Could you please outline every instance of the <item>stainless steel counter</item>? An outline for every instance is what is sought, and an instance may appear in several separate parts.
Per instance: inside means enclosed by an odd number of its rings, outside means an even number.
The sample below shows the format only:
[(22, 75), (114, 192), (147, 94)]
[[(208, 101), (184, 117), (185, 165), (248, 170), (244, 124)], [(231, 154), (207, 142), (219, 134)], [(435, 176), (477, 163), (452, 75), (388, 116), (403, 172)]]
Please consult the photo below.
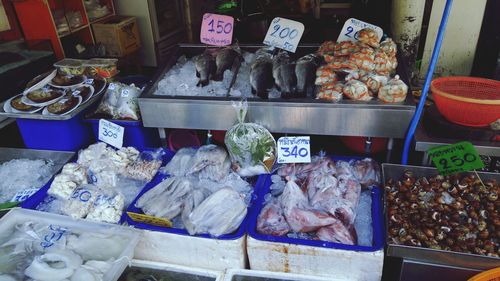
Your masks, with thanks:
[[(246, 121), (262, 124), (272, 132), (279, 133), (381, 137), (398, 138), (403, 138), (413, 115), (415, 111), (415, 105), (409, 94), (407, 100), (400, 104), (386, 104), (379, 101), (359, 102), (344, 100), (338, 103), (332, 103), (310, 99), (298, 99), (286, 100), (282, 99), (264, 100), (256, 98), (248, 99), (249, 108)], [(231, 101), (239, 98), (185, 97), (159, 96), (154, 94), (158, 86), (158, 83), (176, 62), (178, 56), (174, 56), (155, 79), (155, 83), (145, 89), (139, 100), (144, 127), (227, 130), (237, 122), (236, 114)], [(181, 45), (178, 53), (193, 55), (204, 50), (206, 46), (194, 45)], [(301, 46), (302, 52), (310, 52), (316, 50), (318, 46)], [(240, 46), (244, 50), (254, 50), (260, 46)]]

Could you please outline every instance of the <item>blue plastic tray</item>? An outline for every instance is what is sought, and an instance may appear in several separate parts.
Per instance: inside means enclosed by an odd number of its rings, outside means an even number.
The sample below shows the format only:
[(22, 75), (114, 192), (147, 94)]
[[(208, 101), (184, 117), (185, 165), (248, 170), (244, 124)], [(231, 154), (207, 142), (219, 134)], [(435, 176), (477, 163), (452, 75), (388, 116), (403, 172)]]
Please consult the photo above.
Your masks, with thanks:
[[(128, 224), (141, 229), (151, 230), (154, 231), (171, 233), (180, 235), (191, 236), (185, 229), (162, 227), (133, 221), (126, 213), (127, 212), (131, 212), (136, 213), (143, 214), (142, 210), (136, 207), (135, 208), (135, 204), (140, 197), (146, 192), (154, 187), (162, 181), (169, 177), (169, 175), (157, 174), (155, 178), (151, 182), (147, 184), (144, 188), (129, 206), (124, 215), (126, 216), (126, 220)], [(246, 216), (236, 231), (230, 234), (223, 235), (216, 238), (211, 236), (208, 234), (203, 234), (191, 235), (194, 237), (198, 237), (222, 240), (233, 240), (237, 239), (241, 237), (245, 234), (247, 226), (248, 221), (254, 205), (257, 199), (258, 191), (263, 183), (262, 178), (258, 177), (254, 186), (254, 191), (252, 195), (251, 203), (247, 210), (249, 211)]]
[[(371, 247), (367, 246), (347, 245), (338, 243), (315, 240), (311, 240), (294, 238), (290, 238), (286, 236), (277, 236), (260, 234), (256, 231), (257, 225), (257, 220), (260, 213), (264, 206), (264, 196), (269, 193), (271, 184), (271, 174), (262, 175), (258, 178), (263, 183), (256, 200), (254, 203), (252, 211), (249, 216), (247, 231), (252, 238), (263, 241), (293, 244), (327, 248), (357, 251), (371, 252), (379, 250), (384, 247), (383, 229), (384, 225), (381, 191), (379, 187), (371, 187), (372, 201), (372, 208), (373, 244)], [(354, 159), (362, 159), (362, 157), (331, 157), (336, 161), (340, 160), (347, 161)]]
[[(39, 204), (43, 202), (47, 196), (49, 196), (47, 192), (54, 179), (56, 175), (60, 173), (60, 171), (52, 177), (49, 182), (48, 182), (40, 189), (20, 205), (22, 208), (36, 210)], [(168, 149), (164, 149), (165, 153), (162, 160), (162, 167), (166, 164), (171, 160), (175, 153)], [(125, 211), (124, 211), (118, 224), (122, 224), (126, 220), (125, 215)], [(78, 155), (76, 154), (68, 163), (72, 162), (76, 162)], [(161, 173), (157, 173), (156, 177)], [(145, 149), (148, 150), (154, 150), (152, 149)]]

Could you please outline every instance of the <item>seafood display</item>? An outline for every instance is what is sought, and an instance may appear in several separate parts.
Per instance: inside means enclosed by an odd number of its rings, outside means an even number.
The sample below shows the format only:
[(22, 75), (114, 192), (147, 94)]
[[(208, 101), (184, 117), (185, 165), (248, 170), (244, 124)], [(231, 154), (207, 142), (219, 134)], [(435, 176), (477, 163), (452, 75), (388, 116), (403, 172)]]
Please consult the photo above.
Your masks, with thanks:
[(225, 139), (225, 143), (231, 157), (233, 170), (243, 177), (254, 176), (270, 172), (276, 158), (276, 141), (270, 132), (262, 126), (254, 123), (243, 123), (247, 112), (247, 102), (241, 102), (235, 106), (237, 113), (239, 123), (232, 127), (226, 132)]
[[(269, 194), (265, 197), (265, 205), (257, 218), (257, 232), (268, 235), (281, 236), (286, 235), (291, 238), (312, 239), (351, 245), (360, 245), (371, 246), (372, 232), (365, 229), (371, 228), (371, 220), (365, 219), (371, 215), (363, 214), (369, 210), (371, 202), (369, 190), (363, 192), (368, 194), (361, 196), (362, 187), (357, 177), (365, 177), (365, 183), (369, 177), (373, 183), (380, 177), (379, 172), (368, 168), (364, 170), (360, 166), (367, 167), (366, 162), (375, 162), (371, 159), (359, 160), (354, 160), (350, 162), (340, 161), (335, 162), (325, 156), (315, 156), (309, 164), (287, 164), (279, 168), (276, 175), (271, 176), (272, 183)], [(361, 213), (362, 223), (357, 222), (357, 213)], [(361, 197), (369, 199), (362, 199), (363, 206), (358, 208)], [(358, 240), (358, 232), (362, 234)]]
[(135, 202), (135, 207), (145, 214), (171, 220), (174, 228), (186, 229), (190, 235), (201, 234), (209, 234), (215, 237), (232, 233), (237, 229), (245, 218), (253, 189), (250, 184), (230, 170), (230, 162), (228, 153), (222, 148), (215, 145), (205, 145), (198, 149), (186, 148), (179, 150), (170, 162), (161, 171), (170, 175), (155, 186), (145, 191)]
[(166, 73), (164, 78), (160, 80), (155, 95), (182, 96), (226, 96), (230, 88), (231, 81), (236, 74), (236, 66), (242, 62), (242, 52), (238, 46), (229, 46), (231, 47), (207, 49), (202, 53), (189, 59), (184, 56), (179, 57), (176, 65)]
[(0, 239), (0, 280), (29, 280), (52, 281), (74, 280), (99, 281), (111, 270), (121, 256), (129, 241), (127, 237), (117, 234), (103, 234), (76, 230), (51, 224), (32, 221), (28, 221), (12, 225), (10, 230), (5, 230)]
[(32, 160), (28, 159), (16, 159), (0, 164), (0, 178), (2, 179), (0, 182), (0, 203), (9, 202), (23, 201), (32, 194), (48, 182), (54, 172), (54, 164), (52, 161), (41, 159)]
[(70, 216), (74, 218), (85, 218), (91, 220), (112, 223), (116, 223), (120, 221), (123, 210), (139, 192), (146, 182), (150, 181), (161, 166), (162, 150), (154, 151), (147, 151), (140, 153), (134, 148), (128, 147), (117, 150), (108, 147), (103, 143), (97, 143), (79, 152), (77, 163), (69, 163), (64, 166), (60, 174), (56, 175), (47, 192), (48, 196), (37, 206), (37, 210), (46, 211)]
[(388, 243), (402, 245), (474, 254), (495, 257), (499, 257), (500, 220), (499, 213), (500, 202), (498, 198), (500, 191), (500, 185), (494, 180), (487, 180), (483, 181), (474, 174), (458, 174), (447, 176), (438, 175), (418, 178), (410, 171), (405, 171), (401, 178), (389, 179), (385, 185), (387, 205)]
[(117, 82), (110, 83), (100, 103), (95, 111), (92, 115), (93, 118), (101, 118), (119, 120), (140, 120), (140, 111), (138, 103), (138, 98), (142, 91), (142, 90), (137, 87), (133, 84), (129, 85)]

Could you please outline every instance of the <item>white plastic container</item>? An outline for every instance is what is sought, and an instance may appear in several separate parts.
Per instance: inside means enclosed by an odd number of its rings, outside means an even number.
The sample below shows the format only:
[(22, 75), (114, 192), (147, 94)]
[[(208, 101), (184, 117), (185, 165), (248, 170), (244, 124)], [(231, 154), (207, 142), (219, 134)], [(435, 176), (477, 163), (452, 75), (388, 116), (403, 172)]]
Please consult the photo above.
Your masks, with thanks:
[(210, 239), (164, 232), (160, 232), (144, 230), (140, 240), (135, 250), (134, 259), (160, 262), (222, 271), (228, 268), (245, 268), (247, 259), (245, 242), (246, 240), (246, 234), (239, 238), (226, 240)]
[(231, 269), (226, 271), (224, 278), (224, 281), (338, 281), (345, 280), (354, 281), (354, 279), (346, 279), (327, 277), (319, 277), (315, 276), (303, 275), (288, 273), (282, 273), (262, 271), (249, 270), (237, 269)]
[(248, 235), (247, 244), (247, 248), (251, 270), (257, 270), (294, 273), (298, 274), (326, 276), (332, 278), (339, 278), (349, 280), (358, 280), (362, 281), (373, 280), (380, 280), (382, 275), (384, 253), (383, 249), (371, 252), (354, 251), (292, 244), (256, 240)]
[[(44, 225), (46, 224), (48, 228), (56, 226), (75, 233), (91, 232), (95, 234), (106, 234), (119, 235), (125, 237), (129, 242), (108, 271), (104, 275), (102, 281), (116, 281), (133, 258), (133, 251), (139, 240), (140, 233), (136, 230), (126, 227), (109, 224), (97, 223), (84, 220), (74, 220), (69, 217), (54, 214), (19, 208), (15, 208), (0, 219), (0, 236), (7, 231), (11, 231), (18, 224), (26, 222), (33, 222)], [(104, 251), (107, 249), (101, 249)]]
[[(133, 259), (130, 268), (126, 269), (122, 278), (124, 281), (129, 270), (138, 269), (142, 269), (151, 270), (154, 272), (158, 272), (164, 278), (170, 278), (167, 280), (188, 281), (194, 280), (203, 281), (223, 281), (223, 275), (224, 275), (222, 271), (215, 271), (204, 269), (175, 265), (163, 263), (140, 260)], [(155, 274), (154, 274), (156, 278), (160, 278)]]

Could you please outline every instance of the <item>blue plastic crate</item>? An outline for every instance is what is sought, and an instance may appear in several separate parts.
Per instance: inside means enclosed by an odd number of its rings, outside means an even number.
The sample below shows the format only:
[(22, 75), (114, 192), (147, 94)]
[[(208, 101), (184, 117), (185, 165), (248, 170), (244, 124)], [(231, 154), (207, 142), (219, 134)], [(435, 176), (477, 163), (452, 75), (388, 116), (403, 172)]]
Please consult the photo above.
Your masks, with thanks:
[(67, 120), (48, 120), (26, 119), (18, 118), (16, 121), (26, 147), (32, 149), (66, 151), (76, 151), (90, 144), (93, 140), (91, 128), (88, 124), (84, 123), (82, 119), (85, 111), (82, 112)]
[[(27, 209), (37, 210), (38, 205), (44, 201), (47, 196), (49, 196), (47, 192), (55, 177), (57, 175), (61, 172), (60, 171), (51, 178), (49, 182), (48, 182), (40, 189), (25, 201), (21, 203), (20, 207)], [(162, 160), (162, 166), (166, 165), (173, 157), (175, 153), (168, 149), (164, 149), (165, 153)], [(126, 211), (124, 211), (118, 224), (122, 224), (126, 219), (125, 214)], [(68, 163), (77, 161), (77, 154)], [(155, 177), (155, 178), (159, 176), (159, 171)], [(144, 149), (147, 150), (154, 150), (152, 149)]]
[[(294, 238), (290, 238), (286, 236), (277, 236), (260, 234), (256, 230), (258, 217), (261, 211), (264, 207), (264, 196), (269, 193), (271, 184), (271, 174), (261, 175), (259, 180), (263, 183), (248, 219), (247, 232), (252, 238), (263, 241), (293, 244), (317, 247), (337, 249), (356, 251), (372, 252), (382, 249), (384, 246), (383, 230), (384, 226), (382, 195), (380, 188), (375, 186), (371, 188), (372, 200), (372, 210), (373, 244), (371, 247), (367, 246), (349, 245), (331, 242), (316, 240), (311, 240)], [(362, 157), (331, 157), (336, 161), (340, 160), (347, 161), (354, 159), (362, 159)]]
[[(144, 128), (141, 121), (110, 120), (109, 121), (120, 126), (124, 127), (123, 146), (130, 146), (135, 147), (140, 150), (141, 149), (160, 146), (160, 139), (158, 129), (154, 128)], [(95, 141), (99, 141), (98, 137), (99, 129), (99, 119), (87, 119), (83, 121), (90, 123), (93, 131)]]
[[(247, 209), (248, 211), (246, 216), (236, 231), (230, 234), (222, 235), (216, 238), (213, 237), (208, 234), (201, 234), (193, 235), (193, 237), (198, 237), (222, 240), (234, 240), (242, 237), (246, 232), (246, 226), (248, 222), (254, 203), (257, 199), (258, 189), (263, 184), (261, 177), (257, 177), (254, 186), (254, 190), (250, 204), (250, 205)], [(191, 236), (185, 229), (173, 228), (157, 226), (138, 222), (134, 221), (125, 213), (127, 223), (137, 228), (160, 232), (164, 232), (176, 234), (180, 235)], [(136, 207), (135, 208), (135, 204), (140, 197), (145, 193), (154, 187), (162, 181), (168, 178), (170, 175), (157, 174), (155, 178), (149, 183), (148, 183), (135, 199), (129, 206), (126, 212), (131, 212), (141, 214), (143, 214), (142, 210)]]

